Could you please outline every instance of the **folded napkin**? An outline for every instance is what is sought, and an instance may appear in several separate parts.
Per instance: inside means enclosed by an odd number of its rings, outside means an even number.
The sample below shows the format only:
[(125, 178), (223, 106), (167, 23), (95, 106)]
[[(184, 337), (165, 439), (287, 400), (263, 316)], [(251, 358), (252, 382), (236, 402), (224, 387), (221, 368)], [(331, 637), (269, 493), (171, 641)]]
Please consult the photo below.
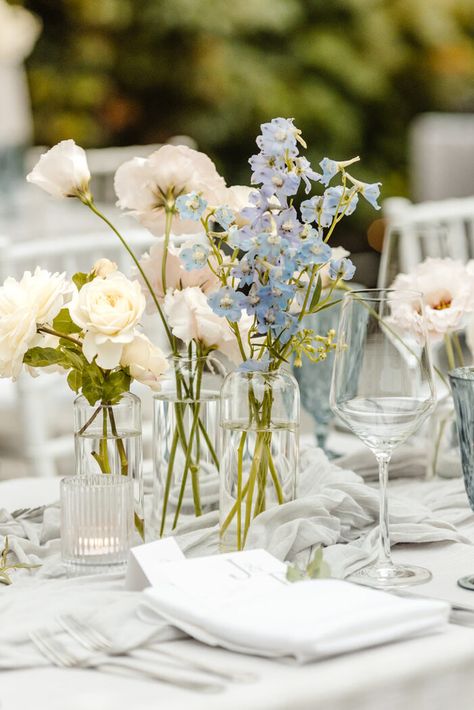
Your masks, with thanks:
[(278, 571), (247, 575), (237, 568), (232, 579), (220, 558), (223, 580), (219, 576), (216, 568), (206, 574), (202, 566), (195, 565), (194, 571), (189, 569), (192, 561), (170, 564), (166, 569), (171, 581), (163, 581), (156, 587), (145, 590), (144, 594), (147, 599), (139, 613), (149, 621), (153, 613), (201, 642), (239, 652), (274, 658), (291, 657), (302, 663), (414, 636), (444, 630), (448, 620), (450, 605), (444, 601), (406, 599), (368, 588), (337, 580), (311, 580), (289, 584)]

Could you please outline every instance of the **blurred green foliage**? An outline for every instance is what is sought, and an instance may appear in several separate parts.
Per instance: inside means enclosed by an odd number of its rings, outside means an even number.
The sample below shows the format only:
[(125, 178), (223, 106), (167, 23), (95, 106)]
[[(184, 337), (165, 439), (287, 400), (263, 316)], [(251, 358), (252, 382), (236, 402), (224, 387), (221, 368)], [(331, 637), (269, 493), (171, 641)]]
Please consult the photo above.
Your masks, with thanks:
[(37, 143), (51, 144), (70, 136), (85, 147), (160, 142), (175, 134), (187, 134), (195, 138), (200, 148), (212, 156), (228, 182), (248, 182), (247, 158), (254, 150), (254, 138), (261, 122), (278, 115), (294, 117), (310, 147), (310, 157), (317, 161), (325, 154), (340, 160), (359, 153), (363, 159), (358, 175), (365, 180), (383, 179), (385, 196), (406, 191), (406, 129), (414, 115), (427, 110), (474, 110), (474, 0), (10, 0), (22, 3), (43, 19), (44, 31), (28, 63)]

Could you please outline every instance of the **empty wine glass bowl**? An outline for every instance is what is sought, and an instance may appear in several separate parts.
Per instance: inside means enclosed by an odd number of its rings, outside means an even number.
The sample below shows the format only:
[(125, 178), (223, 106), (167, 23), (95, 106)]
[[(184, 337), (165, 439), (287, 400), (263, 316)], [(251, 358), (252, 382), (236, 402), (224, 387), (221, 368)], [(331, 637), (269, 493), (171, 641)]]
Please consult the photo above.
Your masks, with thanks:
[(380, 498), (380, 533), (376, 563), (353, 575), (352, 579), (371, 586), (385, 588), (425, 582), (432, 576), (425, 568), (394, 565), (391, 556), (388, 517), (387, 484), (389, 463), (393, 450), (412, 434), (433, 410), (436, 398), (425, 321), (422, 295), (418, 292), (387, 289), (369, 289), (346, 293), (343, 300), (330, 395), (331, 407), (374, 454), (379, 464)]

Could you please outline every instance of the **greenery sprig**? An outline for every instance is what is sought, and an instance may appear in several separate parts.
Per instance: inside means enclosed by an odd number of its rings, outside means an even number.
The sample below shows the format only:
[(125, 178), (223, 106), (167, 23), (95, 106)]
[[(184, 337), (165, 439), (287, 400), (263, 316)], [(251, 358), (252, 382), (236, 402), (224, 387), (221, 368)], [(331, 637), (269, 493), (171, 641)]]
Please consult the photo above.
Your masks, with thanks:
[(40, 567), (41, 565), (16, 562), (12, 564), (8, 562), (8, 556), (11, 552), (9, 545), (8, 536), (6, 536), (4, 548), (0, 555), (0, 584), (9, 585), (13, 584), (9, 573), (11, 570), (20, 569), (31, 569)]
[(330, 577), (330, 567), (324, 560), (323, 549), (320, 545), (316, 550), (312, 559), (304, 570), (295, 565), (289, 565), (287, 569), (286, 579), (291, 582), (295, 582), (312, 579), (320, 579)]

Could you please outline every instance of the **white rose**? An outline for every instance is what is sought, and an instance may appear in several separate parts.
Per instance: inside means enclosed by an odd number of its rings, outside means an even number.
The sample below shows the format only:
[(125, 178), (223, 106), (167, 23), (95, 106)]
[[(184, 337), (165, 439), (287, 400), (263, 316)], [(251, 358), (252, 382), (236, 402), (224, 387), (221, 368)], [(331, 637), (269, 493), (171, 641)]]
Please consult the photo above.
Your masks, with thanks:
[(138, 281), (130, 281), (120, 272), (114, 272), (107, 278), (96, 278), (83, 286), (77, 294), (69, 308), (72, 320), (85, 332), (83, 351), (89, 363), (97, 356), (97, 364), (104, 369), (112, 369), (119, 364), (124, 345), (131, 342), (135, 336), (135, 328), (145, 308), (145, 299)]
[(92, 271), (97, 277), (102, 278), (106, 278), (118, 270), (117, 264), (106, 258), (102, 258), (95, 262)]
[(36, 335), (36, 306), (19, 282), (12, 278), (7, 278), (0, 290), (0, 377), (8, 377), (17, 378), (22, 368), (23, 358), (26, 352), (31, 345)]
[(67, 302), (71, 300), (73, 292), (73, 287), (71, 283), (66, 280), (65, 273), (61, 274), (57, 273), (52, 274), (46, 270), (37, 267), (32, 275), (30, 271), (25, 272), (20, 282), (21, 286), (28, 295), (31, 301), (36, 307), (36, 322), (39, 324), (46, 324), (51, 322)]
[(136, 380), (148, 386), (155, 391), (160, 390), (160, 379), (163, 374), (168, 368), (168, 363), (161, 349), (153, 345), (147, 337), (142, 334), (136, 334), (133, 341), (124, 346), (120, 363), (123, 367), (129, 367), (131, 376)]
[(16, 378), (20, 372), (22, 367), (23, 356), (29, 348), (38, 345), (43, 345), (41, 337), (37, 336), (37, 325), (49, 324), (70, 298), (72, 291), (72, 285), (66, 281), (64, 274), (54, 274), (37, 267), (34, 273), (26, 271), (20, 281), (13, 278), (7, 278), (0, 290), (0, 376)]
[(26, 178), (28, 182), (34, 183), (53, 196), (58, 198), (71, 197), (90, 197), (89, 190), (90, 175), (85, 152), (81, 147), (77, 146), (72, 139), (62, 141), (41, 156), (40, 160)]

